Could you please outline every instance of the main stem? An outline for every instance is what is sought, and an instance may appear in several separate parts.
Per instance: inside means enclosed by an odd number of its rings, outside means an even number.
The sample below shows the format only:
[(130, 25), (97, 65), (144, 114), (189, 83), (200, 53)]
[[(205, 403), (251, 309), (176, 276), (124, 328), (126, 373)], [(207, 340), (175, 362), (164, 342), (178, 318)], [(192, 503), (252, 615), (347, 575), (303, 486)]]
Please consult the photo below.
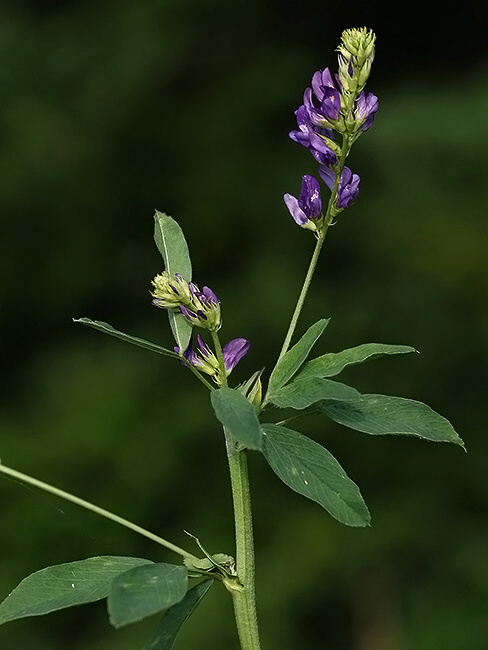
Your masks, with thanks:
[[(234, 515), (236, 547), (236, 563), (238, 583), (228, 582), (228, 587), (233, 599), (234, 611), (241, 650), (260, 650), (260, 645), (257, 616), (255, 589), (255, 565), (251, 502), (250, 493), (246, 451), (242, 450), (230, 433), (224, 427), (224, 433), (230, 476)], [(225, 366), (220, 341), (217, 333), (212, 331), (212, 336), (216, 354), (221, 367), (220, 375), (225, 386), (226, 380)]]
[(236, 546), (236, 565), (240, 588), (231, 591), (234, 607), (237, 629), (242, 650), (260, 650), (260, 645), (256, 606), (255, 583), (255, 564), (251, 504), (246, 452), (238, 448), (235, 441), (229, 433), (225, 430), (225, 440), (230, 474), (234, 514)]

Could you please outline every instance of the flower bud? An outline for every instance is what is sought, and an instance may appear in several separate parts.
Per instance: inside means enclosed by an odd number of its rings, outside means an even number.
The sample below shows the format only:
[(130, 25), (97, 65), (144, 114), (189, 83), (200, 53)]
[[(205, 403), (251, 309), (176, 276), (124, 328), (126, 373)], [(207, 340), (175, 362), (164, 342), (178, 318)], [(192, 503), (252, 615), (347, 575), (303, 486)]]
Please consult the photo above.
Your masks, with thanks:
[(189, 283), (184, 280), (180, 274), (176, 274), (173, 276), (164, 270), (163, 273), (156, 276), (152, 282), (154, 290), (151, 294), (154, 298), (153, 302), (156, 306), (174, 311), (178, 311), (181, 304), (189, 302), (191, 298)]

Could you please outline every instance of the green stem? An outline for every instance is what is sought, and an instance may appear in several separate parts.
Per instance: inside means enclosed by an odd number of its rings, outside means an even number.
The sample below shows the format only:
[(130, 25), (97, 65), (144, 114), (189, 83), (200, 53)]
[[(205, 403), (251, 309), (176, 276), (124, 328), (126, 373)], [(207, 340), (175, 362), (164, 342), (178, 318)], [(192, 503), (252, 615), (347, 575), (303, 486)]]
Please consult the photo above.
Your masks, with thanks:
[(292, 338), (310, 286), (315, 270), (326, 235), (328, 227), (324, 227), (317, 240), (315, 247), (300, 294), (297, 301), (285, 338), (283, 345), (278, 358), (278, 362), (287, 352)]
[(229, 432), (225, 431), (225, 440), (230, 474), (234, 512), (236, 547), (236, 564), (238, 577), (241, 588), (231, 590), (237, 629), (242, 650), (260, 650), (260, 645), (256, 605), (255, 584), (255, 566), (251, 503), (246, 452), (239, 449)]
[[(236, 547), (236, 562), (238, 585), (233, 582), (225, 583), (232, 595), (237, 629), (240, 642), (241, 650), (260, 650), (260, 645), (256, 606), (255, 583), (255, 565), (251, 502), (246, 451), (241, 449), (234, 439), (229, 431), (224, 428), (224, 433), (230, 476), (234, 515)], [(216, 355), (219, 361), (221, 371), (220, 376), (223, 387), (227, 385), (222, 349), (217, 332), (212, 332), (212, 336)]]
[(198, 559), (195, 556), (175, 545), (126, 519), (119, 516), (76, 496), (30, 476), (8, 467), (0, 463), (0, 472), (12, 477), (20, 481), (31, 485), (77, 505), (113, 521), (147, 538), (187, 559), (194, 561)]
[(350, 144), (348, 138), (344, 136), (340, 154), (338, 158), (336, 179), (329, 200), (326, 212), (324, 217), (322, 229), (319, 234), (301, 291), (298, 298), (278, 359), (278, 361), (285, 355), (288, 350), (300, 316), (317, 264), (328, 229), (332, 222), (333, 216), (333, 209), (336, 200), (338, 187), (342, 171), (350, 148)]

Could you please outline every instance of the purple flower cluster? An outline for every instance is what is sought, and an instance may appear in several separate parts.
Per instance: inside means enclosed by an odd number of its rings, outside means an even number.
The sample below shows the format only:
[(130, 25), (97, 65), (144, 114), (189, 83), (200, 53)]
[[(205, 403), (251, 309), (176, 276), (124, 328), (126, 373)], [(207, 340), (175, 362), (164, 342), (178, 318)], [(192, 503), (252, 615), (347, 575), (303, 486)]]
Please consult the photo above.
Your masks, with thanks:
[[(180, 305), (180, 310), (187, 320), (193, 324), (199, 326), (203, 323), (211, 325), (210, 321), (214, 321), (217, 314), (218, 327), (220, 324), (220, 313), (219, 302), (217, 296), (209, 287), (204, 286), (201, 292), (196, 284), (191, 281), (188, 285), (190, 291), (191, 299), (190, 308), (184, 305)], [(209, 329), (214, 329), (214, 327), (209, 327)]]
[[(358, 194), (360, 177), (344, 165), (344, 160), (356, 139), (371, 127), (378, 108), (378, 98), (372, 93), (365, 93), (364, 88), (374, 56), (374, 34), (365, 28), (344, 31), (339, 49), (339, 73), (333, 77), (329, 68), (315, 72), (308, 88), (304, 92), (303, 103), (295, 112), (298, 129), (289, 132), (290, 138), (308, 150), (319, 165), (319, 175), (331, 191), (338, 190), (332, 209), (331, 218), (351, 204)], [(324, 228), (319, 182), (312, 176), (304, 174), (299, 199), (285, 193), (284, 200), (294, 220), (301, 226), (319, 232)]]

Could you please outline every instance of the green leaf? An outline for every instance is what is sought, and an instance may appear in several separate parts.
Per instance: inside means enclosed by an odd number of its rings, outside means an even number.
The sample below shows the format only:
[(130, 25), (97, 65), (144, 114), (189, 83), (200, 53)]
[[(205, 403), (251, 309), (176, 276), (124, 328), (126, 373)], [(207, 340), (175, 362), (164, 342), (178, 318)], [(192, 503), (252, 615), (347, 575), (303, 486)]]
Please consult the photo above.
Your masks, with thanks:
[(255, 407), (238, 391), (227, 387), (222, 388), (211, 391), (211, 402), (217, 418), (243, 446), (249, 449), (257, 450), (261, 448), (262, 442), (262, 435), (260, 425)]
[(181, 628), (199, 604), (213, 583), (213, 579), (207, 579), (188, 590), (183, 600), (169, 608), (164, 614), (159, 624), (151, 641), (142, 648), (142, 650), (170, 650), (172, 647)]
[(156, 353), (175, 358), (179, 358), (177, 354), (171, 350), (162, 347), (158, 345), (140, 338), (129, 335), (114, 329), (111, 325), (100, 321), (94, 321), (88, 318), (82, 318), (78, 319), (73, 319), (73, 322), (83, 324), (98, 330), (114, 337)]
[(278, 391), (272, 396), (270, 401), (275, 405), (281, 408), (291, 407), (297, 409), (303, 409), (317, 402), (324, 400), (357, 400), (360, 396), (359, 392), (355, 389), (342, 383), (336, 382), (332, 380), (313, 377), (306, 378), (302, 380), (300, 377), (285, 386)]
[(317, 443), (293, 430), (275, 424), (263, 424), (262, 428), (263, 432), (263, 454), (270, 466), (283, 482), (293, 490), (319, 504), (341, 523), (352, 526), (367, 526), (370, 521), (370, 515), (357, 486), (346, 474), (338, 462), (327, 450)]
[(299, 380), (308, 377), (330, 377), (338, 374), (347, 366), (385, 355), (400, 354), (416, 352), (415, 348), (404, 345), (394, 345), (386, 344), (370, 343), (343, 350), (337, 353), (328, 353), (310, 361), (305, 364), (299, 375)]
[(108, 597), (108, 608), (111, 624), (117, 628), (140, 620), (170, 607), (183, 599), (187, 591), (187, 570), (184, 566), (161, 563), (136, 567), (118, 576), (113, 580)]
[[(155, 222), (154, 239), (157, 247), (163, 258), (166, 271), (172, 274), (179, 273), (187, 282), (191, 282), (192, 272), (192, 267), (187, 243), (182, 230), (178, 223), (166, 214), (156, 211), (154, 216)], [(187, 349), (191, 336), (192, 326), (182, 314), (168, 311), (169, 320), (172, 332), (176, 342), (182, 352)]]
[(0, 624), (9, 621), (25, 617), (42, 615), (65, 608), (96, 601), (108, 596), (112, 580), (122, 573), (134, 567), (151, 564), (150, 560), (132, 557), (102, 556), (73, 562), (50, 566), (34, 573), (24, 579), (0, 605)]
[(270, 377), (268, 390), (270, 397), (276, 394), (278, 390), (288, 382), (299, 369), (305, 360), (313, 346), (328, 324), (330, 319), (322, 319), (312, 325), (296, 344), (279, 360), (272, 372)]
[(350, 402), (325, 402), (320, 406), (320, 410), (335, 422), (356, 430), (373, 435), (410, 435), (437, 442), (449, 442), (457, 444), (464, 448), (464, 444), (448, 420), (434, 411), (424, 403), (408, 399), (383, 395), (369, 394), (363, 394), (358, 401)]
[(187, 243), (182, 230), (178, 223), (169, 216), (156, 210), (154, 218), (155, 222), (154, 240), (164, 262), (165, 268), (172, 275), (179, 273), (187, 282), (191, 282), (192, 272), (192, 267)]

